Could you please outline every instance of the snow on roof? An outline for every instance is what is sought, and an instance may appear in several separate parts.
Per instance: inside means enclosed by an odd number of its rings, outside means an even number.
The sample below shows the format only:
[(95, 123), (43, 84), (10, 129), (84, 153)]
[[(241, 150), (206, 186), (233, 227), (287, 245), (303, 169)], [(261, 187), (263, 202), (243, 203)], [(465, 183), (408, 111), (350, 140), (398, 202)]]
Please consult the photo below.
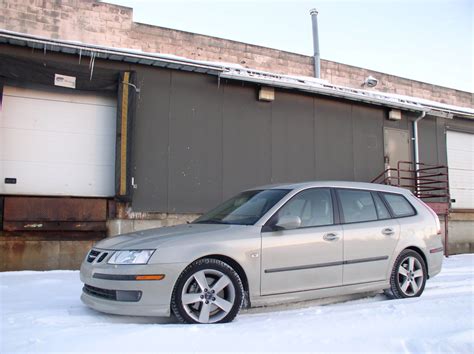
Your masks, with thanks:
[(78, 55), (84, 57), (90, 57), (92, 66), (96, 58), (102, 59), (162, 67), (181, 70), (217, 75), (217, 73), (223, 70), (221, 65), (216, 65), (202, 61), (198, 61), (172, 55), (144, 52), (139, 50), (110, 47), (84, 43), (77, 41), (51, 39), (44, 37), (21, 33), (0, 29), (0, 44), (5, 43), (18, 46), (27, 47), (46, 52), (58, 52)]
[(429, 114), (446, 118), (460, 117), (474, 119), (474, 109), (445, 104), (421, 98), (414, 97), (376, 91), (372, 91), (347, 87), (339, 85), (335, 85), (323, 80), (315, 78), (286, 75), (272, 73), (256, 70), (242, 68), (226, 67), (224, 71), (220, 73), (220, 77), (238, 80), (253, 82), (282, 88), (293, 89), (336, 97), (397, 108), (413, 111), (425, 112)]
[(132, 49), (111, 47), (88, 44), (76, 41), (58, 40), (0, 29), (0, 43), (6, 43), (19, 46), (26, 46), (45, 51), (52, 51), (91, 57), (91, 61), (96, 58), (169, 68), (173, 69), (217, 75), (222, 78), (244, 81), (287, 89), (291, 89), (324, 95), (411, 111), (422, 112), (432, 115), (448, 118), (458, 117), (474, 119), (474, 109), (446, 104), (420, 98), (376, 91), (358, 89), (332, 84), (325, 80), (315, 78), (280, 74), (246, 68), (238, 64), (232, 63), (206, 61), (190, 59), (170, 54), (152, 53)]

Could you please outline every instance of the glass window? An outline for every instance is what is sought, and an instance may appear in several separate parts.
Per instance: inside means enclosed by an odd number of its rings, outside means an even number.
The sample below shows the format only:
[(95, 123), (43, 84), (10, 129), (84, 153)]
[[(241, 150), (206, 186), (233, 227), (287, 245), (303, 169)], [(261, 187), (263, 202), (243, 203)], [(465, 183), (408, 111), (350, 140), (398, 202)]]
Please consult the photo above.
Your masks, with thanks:
[(392, 210), (394, 215), (397, 217), (403, 217), (408, 216), (415, 215), (415, 212), (413, 208), (410, 203), (406, 200), (406, 198), (401, 195), (394, 194), (384, 193), (384, 197), (387, 202), (390, 206)]
[(243, 192), (227, 201), (194, 221), (194, 223), (217, 224), (228, 224), (253, 225), (269, 210), (289, 192), (289, 190), (283, 189), (269, 189), (267, 190), (255, 190)]
[(373, 199), (369, 191), (351, 190), (345, 189), (341, 189), (337, 191), (340, 199), (345, 222), (348, 223), (368, 221), (377, 220), (377, 215)]
[(379, 220), (380, 219), (387, 219), (391, 217), (385, 205), (377, 193), (374, 193), (372, 194), (374, 199), (377, 212)]
[(313, 227), (317, 226), (330, 225), (334, 223), (332, 199), (330, 189), (324, 188), (317, 188), (303, 191), (296, 195), (279, 210), (277, 218), (274, 218), (273, 222), (276, 222), (280, 218), (287, 215), (300, 217), (301, 221), (301, 227)]

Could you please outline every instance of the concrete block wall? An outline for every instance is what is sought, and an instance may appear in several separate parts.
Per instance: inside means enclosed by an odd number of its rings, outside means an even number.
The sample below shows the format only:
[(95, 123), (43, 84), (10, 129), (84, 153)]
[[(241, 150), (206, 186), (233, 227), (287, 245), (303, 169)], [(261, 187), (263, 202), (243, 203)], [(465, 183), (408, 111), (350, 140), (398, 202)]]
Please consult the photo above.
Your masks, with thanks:
[[(193, 59), (234, 63), (251, 68), (279, 73), (306, 76), (313, 76), (312, 57), (234, 41), (150, 25), (133, 22), (133, 9), (121, 6), (90, 0), (0, 0), (0, 28), (56, 39), (72, 40), (87, 43), (177, 55)], [(370, 75), (380, 80), (376, 90), (412, 96), (465, 107), (474, 107), (474, 95), (471, 93), (407, 79), (383, 73), (330, 61), (321, 60), (321, 77), (332, 83), (360, 89), (365, 78)]]
[[(449, 254), (451, 255), (463, 253), (474, 253), (474, 213), (461, 213), (451, 212), (448, 221), (448, 246)], [(441, 221), (442, 230), (444, 230), (444, 222)]]
[(116, 210), (116, 217), (107, 221), (107, 236), (113, 236), (125, 233), (135, 232), (153, 228), (179, 225), (191, 222), (198, 218), (202, 214), (185, 214), (150, 212), (134, 212), (128, 203), (118, 203)]

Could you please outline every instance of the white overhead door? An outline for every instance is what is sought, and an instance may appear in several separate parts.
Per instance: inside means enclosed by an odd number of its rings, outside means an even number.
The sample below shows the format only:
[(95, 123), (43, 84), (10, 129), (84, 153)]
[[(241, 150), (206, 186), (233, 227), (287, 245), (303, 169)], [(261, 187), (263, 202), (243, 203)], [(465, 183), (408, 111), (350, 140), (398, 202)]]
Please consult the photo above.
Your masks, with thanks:
[(451, 198), (455, 200), (452, 204), (452, 209), (474, 209), (474, 134), (465, 133), (463, 132), (447, 131), (447, 151), (449, 174), (449, 181)]
[(36, 89), (5, 86), (0, 114), (0, 194), (94, 196), (113, 196), (115, 191), (115, 159), (116, 99), (93, 94), (55, 89)]

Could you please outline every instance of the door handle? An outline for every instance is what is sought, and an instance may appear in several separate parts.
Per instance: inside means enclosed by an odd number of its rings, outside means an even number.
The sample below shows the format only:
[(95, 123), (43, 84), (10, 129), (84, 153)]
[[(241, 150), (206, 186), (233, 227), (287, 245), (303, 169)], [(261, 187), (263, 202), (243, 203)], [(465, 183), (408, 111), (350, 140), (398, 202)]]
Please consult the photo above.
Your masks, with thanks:
[(339, 239), (339, 236), (337, 234), (333, 233), (328, 233), (323, 236), (323, 238), (324, 240), (329, 241), (334, 241)]
[(391, 236), (395, 234), (394, 230), (391, 228), (386, 228), (382, 230), (382, 234), (386, 236)]

